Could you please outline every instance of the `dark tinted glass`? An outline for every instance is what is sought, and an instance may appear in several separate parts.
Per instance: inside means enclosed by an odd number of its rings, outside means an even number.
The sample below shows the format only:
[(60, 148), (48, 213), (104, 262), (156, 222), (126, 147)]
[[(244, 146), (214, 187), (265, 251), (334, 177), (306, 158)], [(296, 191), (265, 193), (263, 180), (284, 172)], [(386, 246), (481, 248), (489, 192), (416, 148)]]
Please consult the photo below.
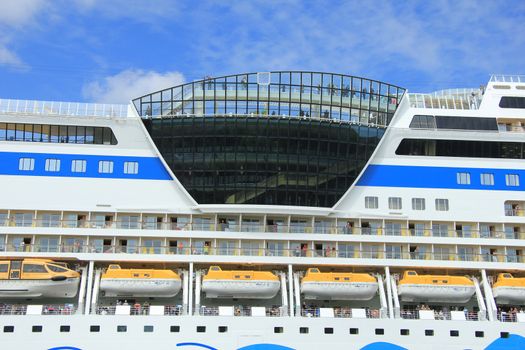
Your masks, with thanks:
[(474, 141), (452, 140), (413, 139), (403, 139), (397, 149), (395, 154), (402, 155), (433, 156), (458, 157), (487, 158), (525, 159), (525, 143), (515, 142)]
[(436, 116), (436, 124), (438, 129), (465, 130), (498, 130), (497, 122), (496, 118), (482, 118), (468, 117), (446, 116)]
[(263, 204), (332, 207), (352, 184), (372, 154), (384, 133), (385, 128), (346, 123), (336, 123), (319, 119), (299, 118), (223, 116), (217, 117), (175, 116), (143, 120), (153, 140), (164, 158), (178, 179), (199, 204)]
[(499, 107), (504, 108), (514, 108), (525, 109), (525, 97), (513, 97), (505, 96), (501, 98), (499, 105)]

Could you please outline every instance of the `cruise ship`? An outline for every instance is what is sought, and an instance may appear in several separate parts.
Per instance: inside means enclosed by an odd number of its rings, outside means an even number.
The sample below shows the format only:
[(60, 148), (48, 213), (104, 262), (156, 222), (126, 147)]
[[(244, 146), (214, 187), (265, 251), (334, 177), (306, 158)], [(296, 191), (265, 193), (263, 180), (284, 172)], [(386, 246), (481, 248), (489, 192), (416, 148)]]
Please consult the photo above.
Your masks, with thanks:
[(0, 347), (5, 350), (91, 350), (108, 349), (309, 350), (327, 348), (338, 350), (386, 350), (417, 349), (488, 350), (525, 348), (525, 75), (494, 75), (481, 88), (444, 90), (431, 93), (413, 93), (393, 84), (343, 74), (297, 71), (274, 71), (211, 77), (133, 98), (128, 106), (0, 99)]

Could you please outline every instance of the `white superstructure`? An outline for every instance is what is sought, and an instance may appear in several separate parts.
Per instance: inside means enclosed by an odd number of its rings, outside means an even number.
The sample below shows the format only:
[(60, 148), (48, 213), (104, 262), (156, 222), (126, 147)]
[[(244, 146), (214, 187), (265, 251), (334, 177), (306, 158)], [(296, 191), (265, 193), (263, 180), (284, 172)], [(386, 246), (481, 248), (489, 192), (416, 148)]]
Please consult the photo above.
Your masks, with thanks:
[[(59, 294), (17, 301), (0, 288), (0, 342), (2, 349), (104, 349), (122, 345), (131, 350), (147, 348), (308, 350), (329, 347), (336, 349), (420, 349), (423, 343), (427, 349), (496, 349), (525, 347), (525, 286), (491, 288), (499, 273), (511, 272), (514, 277), (525, 277), (525, 76), (493, 76), (483, 89), (446, 90), (430, 94), (403, 93), (398, 100), (386, 94), (375, 100), (370, 95), (373, 88), (351, 92), (332, 78), (328, 92), (332, 105), (344, 105), (349, 98), (349, 118), (338, 123), (384, 130), (373, 153), (363, 161), (363, 169), (332, 208), (294, 205), (198, 203), (182, 184), (143, 121), (176, 118), (210, 118), (203, 113), (190, 115), (171, 101), (170, 113), (141, 112), (136, 103), (124, 106), (0, 100), (0, 281), (16, 279), (10, 269), (2, 270), (2, 260), (11, 261), (31, 257), (66, 262), (81, 273), (80, 287), (74, 299), (61, 299)], [(135, 281), (102, 281), (101, 274), (111, 264), (140, 269), (171, 269), (181, 275), (181, 281), (164, 287), (183, 291), (158, 298), (148, 294), (153, 285)], [(327, 272), (371, 273), (378, 283), (365, 283), (359, 297), (321, 298), (328, 293), (350, 293), (346, 285), (328, 281), (310, 284), (315, 297), (302, 294), (301, 279), (312, 266)], [(466, 276), (473, 285), (456, 287), (436, 279), (433, 286), (401, 285), (400, 278), (407, 269), (430, 275)], [(262, 281), (240, 274), (229, 280), (202, 281), (207, 269), (214, 265), (237, 271), (273, 271), (279, 280)], [(397, 105), (391, 121), (380, 124), (371, 111), (366, 124), (361, 115), (353, 115), (354, 95), (371, 104), (377, 101), (377, 111)], [(268, 92), (265, 108), (286, 92), (289, 105), (305, 99), (303, 86)], [(308, 115), (272, 115), (269, 111), (247, 114), (242, 118), (314, 118), (313, 107)], [(112, 290), (118, 282), (129, 288), (135, 284), (141, 289), (125, 298)], [(250, 84), (268, 87), (259, 73), (258, 82), (235, 80), (251, 99)], [(203, 81), (201, 91), (191, 90), (206, 107), (207, 81)], [(325, 104), (320, 88), (310, 90), (310, 100)], [(225, 101), (231, 101), (226, 78), (214, 91), (223, 91)], [(266, 187), (280, 187), (280, 178), (266, 180)], [(252, 198), (260, 193), (246, 186), (244, 198)], [(317, 122), (324, 123), (321, 106)], [(233, 117), (223, 112), (221, 118)]]

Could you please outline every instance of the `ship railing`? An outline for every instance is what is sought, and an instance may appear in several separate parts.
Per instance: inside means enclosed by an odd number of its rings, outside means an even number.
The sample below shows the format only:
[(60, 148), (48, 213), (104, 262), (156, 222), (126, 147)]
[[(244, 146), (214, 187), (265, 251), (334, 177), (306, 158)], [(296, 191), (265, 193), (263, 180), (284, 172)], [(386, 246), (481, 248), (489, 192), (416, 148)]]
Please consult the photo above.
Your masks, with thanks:
[(199, 310), (199, 315), (204, 316), (224, 316), (257, 317), (278, 317), (286, 315), (285, 307), (281, 306), (244, 306), (201, 306)]
[(79, 103), (73, 102), (45, 101), (25, 100), (0, 99), (0, 113), (6, 114), (23, 115), (32, 114), (36, 115), (59, 116), (72, 116), (91, 117), (95, 116), (100, 117), (127, 117), (128, 113), (128, 105), (110, 104)]
[(379, 309), (369, 308), (361, 308), (341, 307), (325, 308), (309, 306), (301, 308), (301, 316), (305, 317), (322, 318), (329, 318), (333, 317), (338, 318), (375, 318), (373, 319), (381, 318), (381, 312)]
[(437, 94), (424, 94), (412, 93), (408, 94), (410, 105), (413, 108), (436, 109), (466, 110), (478, 110), (481, 103), (482, 95), (481, 91), (479, 89), (475, 90), (469, 90), (468, 92), (455, 94), (453, 93), (445, 95)]
[(519, 255), (500, 252), (487, 252), (483, 253), (465, 252), (454, 253), (453, 249), (430, 252), (425, 250), (410, 252), (404, 252), (399, 249), (377, 249), (379, 246), (372, 246), (359, 250), (352, 246), (338, 249), (334, 244), (321, 243), (323, 247), (313, 249), (299, 246), (289, 249), (281, 248), (243, 247), (221, 246), (215, 247), (208, 245), (175, 246), (156, 245), (136, 246), (102, 245), (74, 245), (32, 244), (16, 245), (12, 244), (0, 245), (0, 251), (9, 252), (63, 253), (118, 254), (175, 255), (203, 255), (226, 256), (251, 256), (319, 258), (344, 258), (363, 259), (426, 260), (499, 262), (520, 263), (525, 262), (525, 258)]
[(72, 315), (76, 313), (77, 309), (74, 304), (48, 304), (38, 305), (16, 304), (0, 304), (0, 315), (64, 315)]
[[(127, 221), (81, 220), (77, 221), (73, 220), (13, 219), (0, 219), (0, 226), (17, 227), (69, 228), (117, 229), (132, 230), (165, 230), (202, 231), (255, 232), (313, 234), (379, 235), (390, 236), (413, 236), (465, 238), (510, 239), (525, 239), (525, 233), (519, 232), (510, 232), (498, 230), (465, 230), (421, 228), (407, 228), (402, 226), (372, 227), (362, 227), (350, 225), (329, 225), (323, 224), (316, 226), (300, 223), (263, 225), (259, 223), (249, 224), (203, 222), (193, 223), (182, 223), (139, 221)], [(506, 216), (525, 216), (525, 209), (505, 209)]]
[(150, 315), (157, 315), (178, 316), (183, 314), (183, 309), (182, 305), (155, 305), (133, 304), (127, 304), (125, 303), (121, 305), (97, 305), (94, 310), (91, 311), (98, 315), (129, 315), (133, 316)]
[(498, 82), (517, 83), (525, 83), (525, 75), (511, 75), (497, 74), (493, 74), (492, 76), (491, 74), (490, 82)]
[(502, 322), (525, 322), (525, 310), (514, 308), (516, 309), (511, 309), (507, 311), (501, 311), (501, 310), (497, 312), (497, 319)]
[(446, 311), (440, 310), (427, 309), (423, 310), (401, 310), (400, 313), (401, 318), (405, 319), (422, 320), (459, 320), (476, 321), (485, 320), (481, 312), (469, 311), (466, 310), (462, 311)]

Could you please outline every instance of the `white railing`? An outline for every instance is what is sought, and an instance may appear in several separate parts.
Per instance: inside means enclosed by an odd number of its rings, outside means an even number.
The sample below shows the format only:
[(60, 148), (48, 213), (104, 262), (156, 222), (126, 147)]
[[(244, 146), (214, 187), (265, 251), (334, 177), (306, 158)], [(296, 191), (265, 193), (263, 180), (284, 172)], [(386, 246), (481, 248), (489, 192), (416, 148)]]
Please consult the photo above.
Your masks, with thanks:
[(493, 74), (490, 79), (490, 82), (504, 82), (511, 83), (520, 82), (525, 83), (525, 75), (509, 75), (497, 74)]
[(30, 114), (56, 116), (88, 116), (111, 117), (126, 117), (128, 114), (128, 105), (116, 104), (102, 104), (86, 103), (68, 102), (46, 101), (24, 100), (0, 99), (0, 113), (22, 115)]
[(443, 90), (427, 94), (412, 93), (408, 94), (410, 105), (413, 108), (447, 109), (460, 110), (477, 110), (481, 104), (482, 96), (481, 90), (477, 89), (453, 89), (449, 90)]

